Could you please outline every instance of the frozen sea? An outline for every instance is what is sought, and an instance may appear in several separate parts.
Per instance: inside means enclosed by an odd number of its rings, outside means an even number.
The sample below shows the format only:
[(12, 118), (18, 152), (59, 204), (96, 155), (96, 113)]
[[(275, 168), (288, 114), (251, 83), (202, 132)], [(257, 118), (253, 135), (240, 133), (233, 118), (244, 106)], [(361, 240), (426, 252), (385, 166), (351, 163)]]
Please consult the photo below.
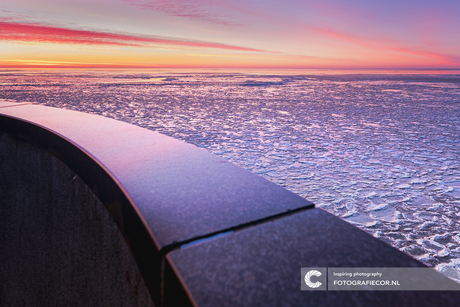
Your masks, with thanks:
[(460, 71), (428, 72), (414, 71), (410, 72), (308, 71), (282, 72), (194, 72), (160, 71), (28, 71), (2, 70), (0, 74), (0, 99), (45, 105), (97, 114), (138, 125), (192, 143), (266, 178), (312, 201), (317, 205), (460, 282), (460, 110)]

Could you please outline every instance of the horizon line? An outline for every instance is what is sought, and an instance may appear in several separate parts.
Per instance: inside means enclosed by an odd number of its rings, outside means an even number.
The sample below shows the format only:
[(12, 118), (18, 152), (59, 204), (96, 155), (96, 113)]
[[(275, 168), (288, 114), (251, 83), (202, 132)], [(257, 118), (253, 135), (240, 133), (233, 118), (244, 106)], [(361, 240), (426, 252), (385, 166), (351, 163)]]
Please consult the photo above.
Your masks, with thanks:
[(115, 65), (90, 65), (92, 64), (84, 65), (54, 65), (32, 64), (19, 65), (15, 64), (9, 65), (4, 65), (0, 64), (0, 69), (263, 69), (286, 70), (304, 70), (313, 69), (336, 70), (338, 69), (343, 70), (441, 70), (445, 71), (454, 70), (460, 70), (460, 67), (411, 67), (391, 66), (387, 67), (383, 66), (353, 66), (355, 67), (347, 66), (312, 66), (308, 67), (272, 66), (192, 66), (187, 66), (183, 65), (179, 66), (169, 65), (162, 66), (150, 65), (125, 65), (121, 64)]

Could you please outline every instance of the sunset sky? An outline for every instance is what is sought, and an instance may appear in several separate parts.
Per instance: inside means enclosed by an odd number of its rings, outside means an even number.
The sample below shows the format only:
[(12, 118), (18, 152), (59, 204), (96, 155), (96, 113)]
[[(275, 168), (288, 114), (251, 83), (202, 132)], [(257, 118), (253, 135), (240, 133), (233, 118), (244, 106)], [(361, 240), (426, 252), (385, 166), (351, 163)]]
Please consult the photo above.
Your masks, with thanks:
[(460, 68), (460, 0), (389, 0), (381, 1), (357, 0), (169, 0), (2, 0), (0, 6), (0, 68), (26, 67), (140, 67), (151, 68), (155, 67), (290, 68)]

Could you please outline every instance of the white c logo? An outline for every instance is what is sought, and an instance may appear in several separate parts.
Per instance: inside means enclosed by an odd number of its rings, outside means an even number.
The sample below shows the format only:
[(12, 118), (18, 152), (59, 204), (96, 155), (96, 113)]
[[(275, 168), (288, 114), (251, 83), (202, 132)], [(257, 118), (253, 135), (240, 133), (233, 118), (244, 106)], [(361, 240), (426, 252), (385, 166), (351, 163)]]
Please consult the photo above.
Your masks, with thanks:
[(322, 275), (321, 272), (320, 272), (316, 270), (312, 270), (306, 273), (304, 278), (305, 284), (311, 288), (317, 288), (321, 286), (322, 284), (322, 283), (318, 281), (314, 283), (312, 283), (310, 279), (313, 275), (318, 277)]

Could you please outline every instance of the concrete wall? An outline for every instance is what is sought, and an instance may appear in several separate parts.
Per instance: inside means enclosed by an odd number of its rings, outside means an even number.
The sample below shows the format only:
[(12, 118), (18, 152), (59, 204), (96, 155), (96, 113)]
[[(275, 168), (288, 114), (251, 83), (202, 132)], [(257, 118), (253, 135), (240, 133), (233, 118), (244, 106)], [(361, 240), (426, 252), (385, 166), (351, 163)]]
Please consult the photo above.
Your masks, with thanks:
[(135, 261), (122, 235), (100, 201), (80, 178), (60, 161), (41, 148), (6, 133), (0, 133), (0, 306), (153, 306), (149, 292), (145, 285)]

